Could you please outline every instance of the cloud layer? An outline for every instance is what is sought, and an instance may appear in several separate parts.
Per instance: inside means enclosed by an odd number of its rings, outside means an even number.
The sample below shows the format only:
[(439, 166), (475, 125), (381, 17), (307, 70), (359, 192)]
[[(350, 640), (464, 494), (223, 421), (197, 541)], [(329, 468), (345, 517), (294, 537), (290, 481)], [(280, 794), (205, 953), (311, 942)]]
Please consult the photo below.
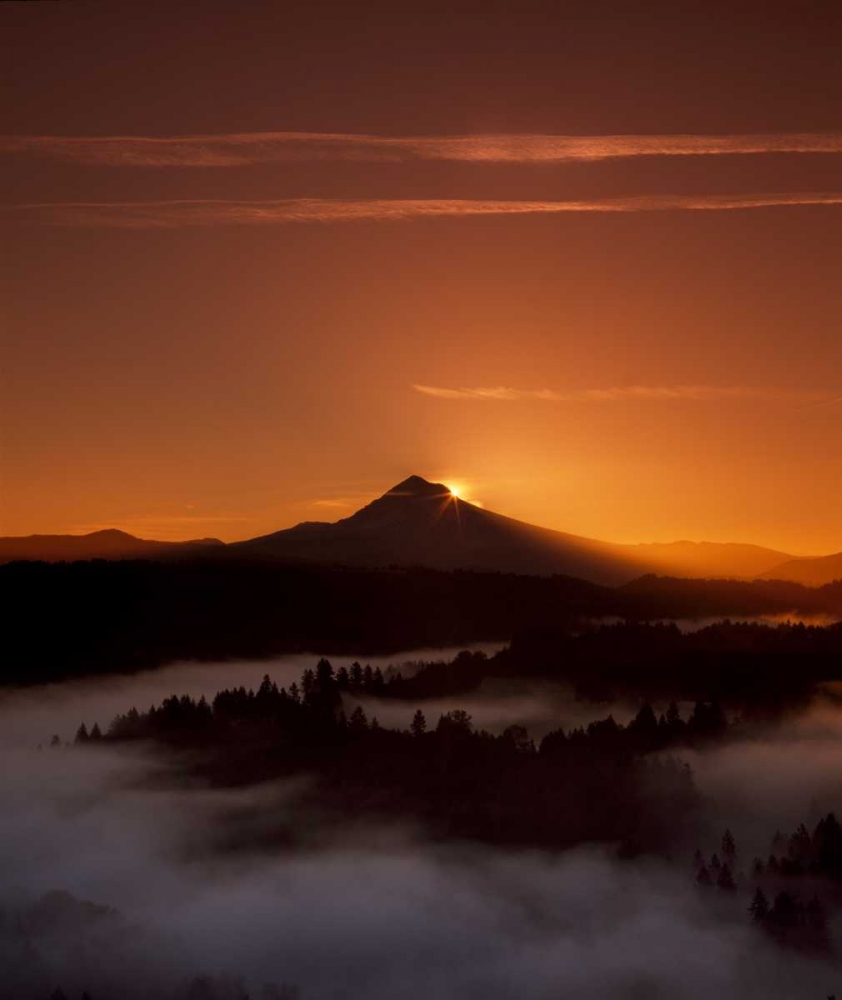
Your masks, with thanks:
[(425, 137), (392, 137), (354, 134), (298, 132), (260, 132), (213, 135), (67, 137), (63, 136), (0, 136), (0, 152), (41, 155), (87, 165), (162, 168), (170, 167), (229, 168), (261, 163), (319, 159), (398, 162), (416, 160), (486, 163), (557, 163), (638, 157), (717, 156), (808, 153), (813, 154), (842, 154), (842, 133), (803, 133), (723, 135), (630, 135), (574, 136), (522, 134), (497, 134)]
[(496, 387), (454, 388), (415, 384), (411, 388), (424, 395), (447, 400), (509, 402), (535, 400), (553, 402), (592, 403), (606, 403), (636, 400), (673, 401), (720, 401), (737, 399), (788, 400), (831, 402), (826, 393), (806, 392), (770, 387), (690, 385), (658, 386), (634, 385), (630, 386), (561, 391), (547, 389), (527, 390), (501, 386)]
[(371, 221), (402, 221), (428, 218), (583, 213), (630, 213), (676, 211), (719, 211), (808, 206), (842, 206), (841, 191), (757, 194), (649, 195), (598, 199), (549, 201), (485, 199), (347, 199), (301, 198), (262, 200), (215, 200), (205, 199), (115, 202), (50, 202), (3, 206), (0, 210), (8, 217), (54, 225), (123, 228), (172, 228), (189, 226), (240, 225), (271, 225), (291, 223), (325, 223)]

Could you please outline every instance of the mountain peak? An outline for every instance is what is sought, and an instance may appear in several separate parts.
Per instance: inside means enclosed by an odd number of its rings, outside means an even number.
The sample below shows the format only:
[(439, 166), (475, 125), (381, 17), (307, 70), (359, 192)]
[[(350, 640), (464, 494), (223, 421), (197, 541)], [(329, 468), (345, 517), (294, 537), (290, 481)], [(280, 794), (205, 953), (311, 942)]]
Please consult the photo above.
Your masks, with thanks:
[(430, 482), (418, 475), (412, 475), (391, 488), (384, 496), (392, 496), (432, 497), (450, 493), (448, 487), (443, 484)]

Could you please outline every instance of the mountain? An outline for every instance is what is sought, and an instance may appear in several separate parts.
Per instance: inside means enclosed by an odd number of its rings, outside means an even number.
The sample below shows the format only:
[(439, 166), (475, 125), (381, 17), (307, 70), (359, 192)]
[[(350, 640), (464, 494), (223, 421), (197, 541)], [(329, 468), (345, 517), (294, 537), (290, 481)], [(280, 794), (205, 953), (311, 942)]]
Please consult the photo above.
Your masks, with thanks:
[(842, 581), (842, 552), (822, 557), (814, 557), (794, 559), (780, 563), (762, 574), (763, 578), (789, 580), (805, 584), (809, 586), (820, 586), (837, 581)]
[(669, 545), (619, 545), (538, 527), (475, 506), (452, 495), (446, 486), (413, 475), (351, 516), (334, 523), (306, 522), (285, 530), (228, 546), (242, 555), (369, 566), (416, 565), (440, 569), (466, 568), (540, 575), (565, 574), (608, 585), (623, 584), (648, 572), (687, 576), (750, 577), (791, 557), (782, 553), (751, 546), (680, 542)]
[(220, 539), (206, 538), (182, 542), (170, 542), (142, 539), (115, 529), (106, 529), (83, 535), (40, 535), (0, 537), (0, 563), (22, 560), (38, 560), (50, 562), (99, 559), (158, 558), (190, 552), (206, 547), (224, 546)]
[[(414, 474), (347, 518), (334, 522), (307, 522), (267, 535), (226, 545), (214, 538), (179, 543), (144, 540), (120, 531), (108, 530), (82, 536), (35, 535), (24, 538), (0, 538), (0, 563), (15, 560), (67, 561), (84, 559), (167, 558), (207, 551), (237, 558), (369, 567), (414, 566), (441, 569), (469, 569), (537, 575), (563, 574), (614, 587), (647, 574), (688, 578), (749, 579), (761, 577), (823, 583), (842, 575), (842, 555), (821, 560), (797, 560), (787, 553), (752, 545), (684, 541), (630, 545), (606, 542), (531, 525), (476, 506), (454, 496), (444, 484), (434, 483)], [(810, 564), (816, 564), (815, 577), (809, 576)]]

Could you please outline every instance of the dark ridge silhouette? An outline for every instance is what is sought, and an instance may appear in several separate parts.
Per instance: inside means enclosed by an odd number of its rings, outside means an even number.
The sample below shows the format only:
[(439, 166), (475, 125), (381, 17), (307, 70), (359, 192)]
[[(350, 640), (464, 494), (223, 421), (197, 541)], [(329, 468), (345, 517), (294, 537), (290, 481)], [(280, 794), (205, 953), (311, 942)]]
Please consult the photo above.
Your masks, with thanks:
[(142, 539), (117, 529), (105, 529), (84, 535), (40, 535), (0, 537), (0, 563), (22, 560), (35, 560), (49, 562), (101, 559), (165, 558), (186, 553), (195, 554), (198, 549), (221, 549), (225, 544), (216, 538), (204, 538), (180, 542), (173, 542)]
[(409, 676), (393, 670), (377, 685), (363, 684), (363, 694), (412, 702), (469, 694), (491, 678), (512, 681), (539, 679), (565, 685), (581, 700), (599, 702), (646, 698), (653, 701), (712, 701), (738, 710), (744, 719), (767, 719), (801, 707), (811, 700), (820, 684), (839, 679), (842, 650), (842, 624), (825, 627), (784, 624), (775, 626), (725, 621), (685, 634), (675, 624), (626, 622), (587, 628), (578, 633), (553, 625), (518, 632), (507, 646), (491, 657), (478, 652), (462, 651), (452, 663), (434, 662), (422, 666)]
[(5, 613), (0, 645), (0, 683), (26, 684), (96, 673), (130, 672), (181, 659), (257, 658), (304, 650), (371, 655), (432, 646), (451, 646), (486, 640), (510, 641), (514, 635), (542, 627), (580, 632), (593, 619), (611, 617), (640, 621), (674, 618), (714, 618), (796, 614), (842, 616), (842, 583), (814, 589), (780, 582), (692, 581), (648, 577), (616, 590), (561, 575), (548, 577), (410, 568), (370, 569), (238, 559), (223, 551), (222, 559), (209, 556), (161, 561), (14, 562), (0, 567), (0, 601)]
[(607, 585), (622, 584), (651, 571), (685, 576), (752, 577), (791, 558), (788, 554), (753, 546), (679, 541), (668, 545), (619, 545), (531, 525), (475, 506), (452, 495), (444, 484), (430, 482), (414, 474), (351, 516), (336, 522), (305, 522), (295, 527), (229, 546), (230, 550), (257, 557), (369, 566), (410, 565), (441, 569), (489, 570), (534, 575), (564, 574)]

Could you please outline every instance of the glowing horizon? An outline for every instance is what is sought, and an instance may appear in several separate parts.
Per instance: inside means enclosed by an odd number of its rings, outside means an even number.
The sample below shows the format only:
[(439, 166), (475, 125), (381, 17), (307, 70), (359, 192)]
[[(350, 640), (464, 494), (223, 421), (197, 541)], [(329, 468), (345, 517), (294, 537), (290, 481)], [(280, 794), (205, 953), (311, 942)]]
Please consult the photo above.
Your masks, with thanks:
[[(244, 20), (211, 3), (201, 44), (187, 9), (168, 8), (167, 30), (141, 7), (130, 32), (117, 12), (64, 5), (0, 5), (10, 85), (27, 100), (7, 103), (0, 114), (0, 220), (7, 252), (0, 278), (0, 535), (76, 532), (108, 525), (148, 539), (250, 538), (299, 523), (346, 517), (416, 469), (455, 486), (461, 499), (525, 522), (589, 538), (632, 544), (687, 539), (756, 544), (799, 555), (842, 552), (842, 470), (833, 445), (842, 435), (842, 225), (842, 108), (836, 39), (824, 17), (807, 46), (791, 43), (805, 23), (803, 11), (784, 29), (738, 13), (659, 19), (606, 52), (606, 21), (588, 9), (569, 11), (571, 31), (559, 33), (556, 15), (450, 17), (447, 32), (419, 20), (411, 33), (379, 15), (318, 19), (303, 8)], [(152, 78), (148, 53), (161, 52)]]

